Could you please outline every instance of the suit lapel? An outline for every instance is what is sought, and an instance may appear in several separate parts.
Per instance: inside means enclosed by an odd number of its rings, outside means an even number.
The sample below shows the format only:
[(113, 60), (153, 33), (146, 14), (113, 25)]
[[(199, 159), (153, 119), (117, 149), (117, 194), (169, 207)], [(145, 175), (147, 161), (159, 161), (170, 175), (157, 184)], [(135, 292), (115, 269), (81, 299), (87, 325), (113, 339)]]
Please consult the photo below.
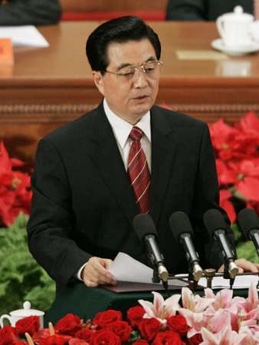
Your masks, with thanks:
[[(111, 194), (118, 203), (118, 209), (121, 209), (132, 226), (132, 219), (138, 214), (138, 210), (130, 183), (111, 127), (106, 117), (102, 105), (97, 110), (95, 117), (96, 118), (92, 133), (92, 142), (94, 146), (92, 158), (111, 193)], [(170, 179), (174, 156), (176, 135), (175, 131), (169, 128), (166, 118), (156, 106), (151, 111), (152, 156), (150, 203), (150, 213), (155, 223), (157, 224), (164, 201)]]
[(172, 173), (175, 148), (176, 134), (174, 129), (170, 128), (165, 114), (164, 117), (159, 108), (153, 107), (151, 113), (151, 122), (152, 144), (152, 165), (151, 174), (150, 213), (156, 225), (157, 224), (165, 199), (166, 194)]
[(93, 155), (92, 158), (97, 166), (99, 171), (102, 176), (114, 199), (118, 204), (118, 209), (121, 209), (132, 226), (132, 220), (138, 212), (138, 210), (133, 193), (117, 144), (107, 117), (106, 117), (102, 107), (99, 107), (96, 116), (95, 127), (92, 136), (92, 141), (94, 145)]

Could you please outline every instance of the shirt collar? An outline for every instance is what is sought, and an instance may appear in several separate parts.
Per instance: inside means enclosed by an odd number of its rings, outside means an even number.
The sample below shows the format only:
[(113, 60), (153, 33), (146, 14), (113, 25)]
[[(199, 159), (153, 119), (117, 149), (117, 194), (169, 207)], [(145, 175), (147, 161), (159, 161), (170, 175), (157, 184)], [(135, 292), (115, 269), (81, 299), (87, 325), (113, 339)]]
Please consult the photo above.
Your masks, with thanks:
[[(122, 150), (125, 146), (131, 130), (133, 126), (118, 116), (110, 109), (106, 100), (107, 99), (104, 99), (103, 104), (105, 113), (111, 126), (116, 139)], [(136, 126), (140, 128), (151, 143), (150, 115), (150, 111), (148, 111), (140, 120), (136, 125)]]

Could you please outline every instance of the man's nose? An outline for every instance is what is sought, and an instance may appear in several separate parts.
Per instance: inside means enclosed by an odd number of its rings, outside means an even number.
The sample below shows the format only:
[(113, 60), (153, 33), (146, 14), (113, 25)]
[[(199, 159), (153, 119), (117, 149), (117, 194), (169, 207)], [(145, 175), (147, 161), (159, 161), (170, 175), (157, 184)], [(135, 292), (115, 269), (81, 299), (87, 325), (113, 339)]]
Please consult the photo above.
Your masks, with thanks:
[(136, 68), (134, 76), (134, 86), (140, 88), (140, 87), (144, 87), (148, 84), (147, 81), (147, 76), (143, 68), (141, 67), (137, 68)]

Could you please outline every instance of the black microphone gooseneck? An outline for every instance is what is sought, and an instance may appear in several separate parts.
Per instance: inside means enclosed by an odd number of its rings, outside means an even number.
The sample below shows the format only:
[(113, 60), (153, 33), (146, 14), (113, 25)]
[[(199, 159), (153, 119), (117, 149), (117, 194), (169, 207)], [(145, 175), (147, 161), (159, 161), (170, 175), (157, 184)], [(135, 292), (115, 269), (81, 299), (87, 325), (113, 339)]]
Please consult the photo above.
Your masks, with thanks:
[(169, 221), (172, 232), (177, 242), (179, 241), (182, 245), (185, 251), (188, 263), (189, 269), (189, 276), (190, 280), (195, 280), (193, 281), (198, 282), (203, 275), (204, 274), (203, 270), (200, 265), (199, 260), (199, 256), (195, 249), (192, 241), (193, 231), (191, 224), (188, 217), (186, 213), (178, 211), (171, 215)]
[(247, 238), (251, 240), (252, 240), (257, 252), (258, 257), (259, 255), (259, 218), (255, 211), (253, 209), (249, 208), (244, 208), (246, 209), (241, 210), (238, 215), (238, 225), (241, 230), (245, 236)]
[(224, 278), (230, 279), (230, 284), (232, 288), (234, 280), (238, 272), (238, 268), (235, 263), (236, 255), (235, 250), (229, 242), (227, 235), (227, 226), (223, 214), (219, 210), (215, 209), (210, 209), (205, 213), (203, 218), (205, 226), (209, 233), (218, 243), (221, 249), (224, 259)]
[(161, 279), (165, 288), (167, 288), (168, 278), (169, 278), (169, 274), (164, 264), (164, 259), (161, 253), (157, 244), (157, 232), (153, 221), (151, 217), (147, 214), (138, 214), (133, 221), (133, 225), (136, 232), (140, 240), (146, 247), (148, 252), (148, 256), (152, 264), (154, 271), (153, 278), (153, 282), (158, 283)]

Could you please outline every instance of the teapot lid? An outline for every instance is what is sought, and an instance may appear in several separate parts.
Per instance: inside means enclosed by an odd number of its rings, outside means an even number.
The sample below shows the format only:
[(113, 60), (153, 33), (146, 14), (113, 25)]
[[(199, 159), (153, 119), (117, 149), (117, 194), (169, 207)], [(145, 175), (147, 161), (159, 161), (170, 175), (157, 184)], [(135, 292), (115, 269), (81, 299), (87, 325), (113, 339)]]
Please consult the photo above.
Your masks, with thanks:
[(29, 301), (25, 301), (23, 304), (23, 309), (21, 309), (15, 310), (10, 312), (10, 315), (15, 316), (23, 316), (23, 317), (35, 315), (38, 316), (44, 315), (44, 312), (39, 310), (33, 309), (31, 309), (31, 303)]
[(230, 13), (223, 14), (224, 19), (236, 20), (240, 21), (241, 20), (253, 20), (254, 16), (248, 13), (244, 13), (244, 12), (242, 7), (238, 5), (239, 6), (235, 6), (234, 11)]

